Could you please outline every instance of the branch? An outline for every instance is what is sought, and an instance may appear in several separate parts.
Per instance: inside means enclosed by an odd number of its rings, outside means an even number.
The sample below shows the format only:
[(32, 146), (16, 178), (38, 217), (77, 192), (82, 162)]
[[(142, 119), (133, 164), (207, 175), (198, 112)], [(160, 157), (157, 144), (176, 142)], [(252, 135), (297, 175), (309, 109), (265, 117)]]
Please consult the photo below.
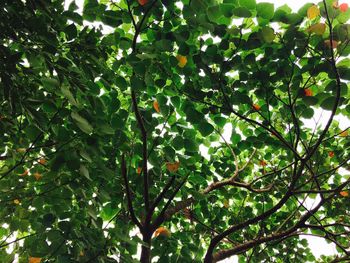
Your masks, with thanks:
[(258, 193), (267, 192), (271, 190), (273, 186), (271, 183), (268, 187), (259, 189), (253, 188), (250, 183), (245, 183), (234, 180), (231, 178), (229, 179), (217, 182), (215, 182), (211, 184), (206, 188), (203, 190), (203, 194), (206, 194), (214, 190), (222, 187), (228, 185), (234, 186), (241, 187), (253, 192)]
[[(260, 244), (271, 241), (280, 239), (281, 238), (285, 239), (296, 234), (296, 231), (300, 228), (305, 228), (305, 222), (317, 212), (322, 206), (326, 202), (332, 199), (335, 195), (331, 195), (331, 196), (320, 201), (316, 207), (309, 211), (304, 215), (301, 218), (294, 226), (282, 232), (276, 232), (266, 236), (253, 240), (244, 243), (236, 246), (234, 248), (221, 250), (212, 256), (210, 254), (212, 262), (216, 262), (223, 259), (236, 254), (241, 253), (250, 249)], [(206, 257), (207, 260), (208, 253)], [(206, 261), (209, 262), (211, 261)]]
[(28, 237), (37, 235), (39, 233), (32, 233), (34, 234), (30, 234), (26, 236), (19, 238), (16, 239), (10, 242), (0, 245), (0, 248), (2, 248), (14, 243), (15, 243)]
[[(44, 131), (41, 131), (32, 142), (30, 147), (26, 149), (26, 151), (22, 156), (19, 162), (18, 162), (11, 168), (2, 176), (0, 177), (0, 181), (1, 180), (6, 177), (19, 166), (22, 164), (26, 157), (40, 139), (44, 134)], [(61, 108), (58, 109), (52, 117), (47, 124), (47, 130), (49, 130), (53, 121), (56, 117), (61, 111), (64, 107), (67, 101), (68, 100), (65, 100)]]
[(254, 149), (251, 155), (248, 159), (248, 161), (244, 164), (242, 168), (239, 169), (239, 172), (241, 172), (246, 168), (249, 163), (251, 163), (252, 160), (256, 152), (256, 149)]
[[(322, 142), (327, 133), (335, 115), (337, 110), (340, 99), (340, 95), (341, 85), (340, 76), (338, 71), (336, 65), (334, 50), (333, 48), (329, 48), (331, 49), (331, 61), (330, 63), (335, 75), (337, 84), (335, 102), (332, 109), (331, 114), (325, 127), (323, 131), (318, 139), (305, 158), (305, 160), (309, 160), (318, 148), (319, 146)], [(325, 8), (326, 16), (330, 33), (330, 43), (333, 43), (333, 32), (332, 23), (329, 16), (327, 7), (326, 0), (323, 0), (324, 8)]]
[(141, 133), (142, 137), (142, 147), (143, 165), (142, 169), (143, 177), (143, 182), (144, 192), (143, 194), (145, 206), (145, 210), (146, 214), (148, 214), (149, 208), (149, 190), (148, 169), (148, 160), (147, 139), (147, 132), (145, 128), (143, 120), (138, 107), (135, 91), (133, 89), (132, 91), (132, 102), (133, 104), (136, 117)]
[(172, 195), (171, 195), (166, 203), (160, 213), (155, 220), (155, 221), (152, 225), (152, 229), (155, 229), (161, 225), (165, 220), (165, 215), (171, 203), (175, 197), (178, 192), (185, 183), (187, 180), (188, 176), (187, 175), (184, 179), (178, 186), (174, 191)]
[(175, 176), (172, 176), (161, 192), (154, 201), (150, 208), (146, 217), (146, 221), (147, 221), (151, 220), (153, 213), (155, 209), (161, 201), (165, 196), (165, 195), (168, 191), (174, 182), (175, 180)]
[(128, 209), (130, 213), (132, 221), (138, 226), (141, 231), (143, 229), (143, 227), (137, 218), (134, 211), (132, 203), (131, 196), (128, 179), (127, 178), (127, 172), (125, 158), (124, 154), (122, 155), (121, 166), (121, 170), (122, 176), (124, 180), (126, 191), (128, 207)]

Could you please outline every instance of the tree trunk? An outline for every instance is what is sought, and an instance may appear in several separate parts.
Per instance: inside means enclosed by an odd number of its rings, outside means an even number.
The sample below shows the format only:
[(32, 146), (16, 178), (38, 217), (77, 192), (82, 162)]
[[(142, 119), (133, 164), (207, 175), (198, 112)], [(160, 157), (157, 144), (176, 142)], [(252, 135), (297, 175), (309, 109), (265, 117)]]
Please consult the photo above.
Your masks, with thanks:
[(143, 242), (147, 244), (147, 246), (142, 246), (141, 256), (140, 261), (142, 263), (151, 263), (151, 235), (147, 235), (149, 234), (143, 236)]
[(212, 259), (212, 255), (209, 255), (207, 253), (204, 259), (204, 263), (213, 263)]
[(208, 248), (203, 262), (206, 263), (214, 263), (213, 257), (214, 247), (212, 243), (213, 242), (211, 242)]

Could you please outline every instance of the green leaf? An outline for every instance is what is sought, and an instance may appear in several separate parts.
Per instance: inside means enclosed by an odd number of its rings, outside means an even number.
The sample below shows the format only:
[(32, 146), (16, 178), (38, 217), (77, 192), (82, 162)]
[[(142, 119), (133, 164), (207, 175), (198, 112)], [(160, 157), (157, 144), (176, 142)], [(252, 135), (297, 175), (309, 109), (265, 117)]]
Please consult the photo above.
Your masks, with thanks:
[(341, 66), (342, 67), (338, 67), (338, 71), (341, 78), (341, 79), (350, 80), (350, 69), (349, 67), (345, 67)]
[(115, 80), (115, 82), (118, 88), (122, 89), (120, 90), (126, 90), (128, 86), (128, 85), (126, 81), (123, 77), (119, 76), (117, 76)]
[(234, 9), (233, 12), (234, 15), (240, 17), (247, 18), (252, 16), (252, 14), (249, 10), (248, 8), (244, 7), (238, 7)]
[(303, 118), (310, 119), (314, 116), (314, 111), (313, 109), (309, 107), (310, 108), (305, 108), (302, 112), (301, 114)]
[(265, 2), (261, 2), (257, 4), (257, 14), (258, 16), (268, 20), (272, 19), (274, 15), (274, 4)]
[(70, 103), (76, 106), (78, 105), (73, 95), (70, 91), (68, 86), (64, 85), (61, 86), (61, 91), (65, 97), (69, 100)]
[(204, 135), (204, 137), (209, 135), (214, 131), (214, 127), (209, 123), (205, 121), (203, 121), (199, 123), (198, 128), (198, 129), (202, 135), (203, 137)]
[(273, 41), (275, 38), (274, 30), (272, 28), (268, 27), (263, 27), (261, 31), (263, 40), (268, 43), (274, 42)]
[(220, 5), (220, 11), (224, 16), (229, 18), (232, 17), (233, 13), (233, 8), (234, 10), (235, 6), (236, 5), (228, 3), (224, 3)]
[(123, 23), (122, 19), (121, 18), (121, 13), (116, 11), (110, 10), (106, 10), (105, 12), (104, 10), (102, 17), (101, 15), (101, 20), (103, 23), (112, 27), (117, 27)]
[(24, 131), (29, 140), (33, 141), (37, 138), (39, 134), (41, 134), (40, 128), (39, 130), (36, 126), (32, 125), (27, 126), (24, 130)]
[(81, 130), (85, 133), (89, 134), (93, 131), (93, 127), (90, 125), (86, 119), (82, 117), (76, 112), (72, 112), (71, 115), (74, 121)]
[(86, 178), (91, 181), (92, 179), (90, 177), (89, 172), (86, 166), (84, 165), (80, 165), (80, 169), (79, 170), (80, 174), (84, 176)]
[(185, 149), (190, 152), (198, 152), (198, 145), (195, 141), (187, 139), (184, 140)]
[(45, 89), (49, 91), (53, 92), (59, 87), (59, 83), (57, 79), (53, 78), (42, 77), (41, 81)]
[(240, 6), (245, 7), (249, 9), (255, 9), (256, 5), (256, 0), (239, 0), (239, 2)]
[[(217, 22), (217, 21), (222, 15), (221, 11), (219, 6), (212, 6), (207, 9), (207, 13), (209, 20), (213, 22)], [(226, 8), (225, 10), (227, 11)]]
[(321, 105), (320, 103), (321, 108), (325, 109), (326, 110), (332, 110), (334, 106), (335, 102), (335, 97), (331, 96), (332, 97), (329, 97), (322, 101)]

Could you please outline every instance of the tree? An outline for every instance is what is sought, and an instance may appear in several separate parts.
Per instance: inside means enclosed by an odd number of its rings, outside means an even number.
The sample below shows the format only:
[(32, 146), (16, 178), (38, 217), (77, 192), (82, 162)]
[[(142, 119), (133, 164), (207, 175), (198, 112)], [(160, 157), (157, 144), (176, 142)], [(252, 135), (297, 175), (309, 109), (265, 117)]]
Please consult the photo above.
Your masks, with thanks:
[[(0, 217), (0, 252), (3, 262), (12, 262), (15, 256), (22, 262), (134, 262), (140, 248), (140, 262), (215, 262), (237, 254), (241, 262), (303, 262), (316, 260), (307, 245), (306, 235), (321, 237), (336, 245), (339, 255), (321, 258), (318, 262), (344, 262), (350, 260), (349, 239), (349, 138), (347, 129), (341, 130), (335, 116), (342, 116), (347, 122), (350, 115), (348, 83), (349, 77), (349, 11), (346, 4), (325, 0), (316, 5), (306, 4), (295, 14), (287, 5), (275, 9), (273, 4), (251, 0), (177, 0), (85, 0), (82, 14), (74, 2), (64, 9), (64, 1), (3, 0), (1, 4), (0, 81), (1, 104)], [(314, 130), (305, 125), (305, 120), (312, 120), (320, 110), (328, 110), (329, 116), (322, 127), (317, 119)]]

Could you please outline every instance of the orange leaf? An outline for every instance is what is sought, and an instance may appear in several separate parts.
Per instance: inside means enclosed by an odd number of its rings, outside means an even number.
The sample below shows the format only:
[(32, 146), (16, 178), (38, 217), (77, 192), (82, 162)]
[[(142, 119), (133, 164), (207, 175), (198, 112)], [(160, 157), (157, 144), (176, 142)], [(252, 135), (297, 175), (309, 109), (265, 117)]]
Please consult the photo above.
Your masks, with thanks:
[(37, 181), (41, 179), (42, 177), (43, 176), (39, 173), (37, 172), (33, 174), (33, 175)]
[(179, 169), (180, 163), (181, 162), (177, 162), (173, 163), (167, 162), (166, 164), (166, 168), (167, 168), (169, 172), (175, 172)]
[(146, 5), (148, 2), (148, 0), (138, 0), (139, 4), (142, 6)]
[(168, 237), (172, 234), (170, 232), (167, 228), (163, 227), (160, 227), (156, 229), (154, 233), (155, 238), (156, 237), (159, 236), (163, 236)]
[(259, 162), (260, 166), (266, 166), (267, 164), (267, 162), (263, 160), (262, 160)]
[(259, 111), (261, 108), (262, 107), (257, 104), (253, 104), (252, 106), (254, 110)]
[(153, 103), (153, 106), (157, 113), (161, 112), (160, 111), (159, 104), (156, 99)]
[(178, 66), (182, 68), (187, 64), (187, 58), (186, 56), (178, 55), (177, 54), (176, 58), (178, 61)]
[(324, 43), (328, 48), (337, 48), (338, 44), (338, 42), (334, 40), (332, 40), (332, 42), (329, 40), (325, 40)]
[(346, 3), (342, 3), (344, 4), (339, 5), (339, 8), (341, 12), (346, 12), (348, 9), (348, 4)]
[(311, 89), (305, 89), (304, 92), (305, 96), (313, 96), (313, 93)]
[(332, 151), (331, 150), (328, 154), (330, 158), (333, 158), (334, 156), (334, 152)]
[(141, 167), (137, 167), (137, 172), (136, 170), (137, 174), (141, 174), (142, 170), (142, 168)]
[(39, 163), (43, 165), (45, 165), (47, 163), (46, 159), (42, 158), (38, 160), (38, 164)]
[(20, 200), (18, 199), (14, 199), (13, 202), (14, 204), (19, 205), (20, 204)]
[(317, 17), (318, 15), (319, 17), (320, 11), (317, 5), (312, 5), (312, 6), (308, 8), (307, 12), (307, 16), (309, 19), (313, 19)]
[(348, 197), (349, 196), (349, 192), (347, 191), (342, 191), (341, 190), (340, 195), (344, 197)]
[(342, 131), (339, 135), (341, 137), (347, 137), (348, 135), (348, 130), (346, 130)]
[(21, 174), (20, 175), (20, 176), (24, 176), (28, 175), (29, 171), (28, 169), (26, 170)]
[(316, 23), (318, 24), (311, 25), (307, 30), (307, 32), (316, 34), (317, 35), (322, 35), (324, 34), (326, 29), (326, 25), (323, 23)]
[(40, 263), (41, 262), (41, 258), (37, 257), (29, 257), (29, 259), (28, 263)]

